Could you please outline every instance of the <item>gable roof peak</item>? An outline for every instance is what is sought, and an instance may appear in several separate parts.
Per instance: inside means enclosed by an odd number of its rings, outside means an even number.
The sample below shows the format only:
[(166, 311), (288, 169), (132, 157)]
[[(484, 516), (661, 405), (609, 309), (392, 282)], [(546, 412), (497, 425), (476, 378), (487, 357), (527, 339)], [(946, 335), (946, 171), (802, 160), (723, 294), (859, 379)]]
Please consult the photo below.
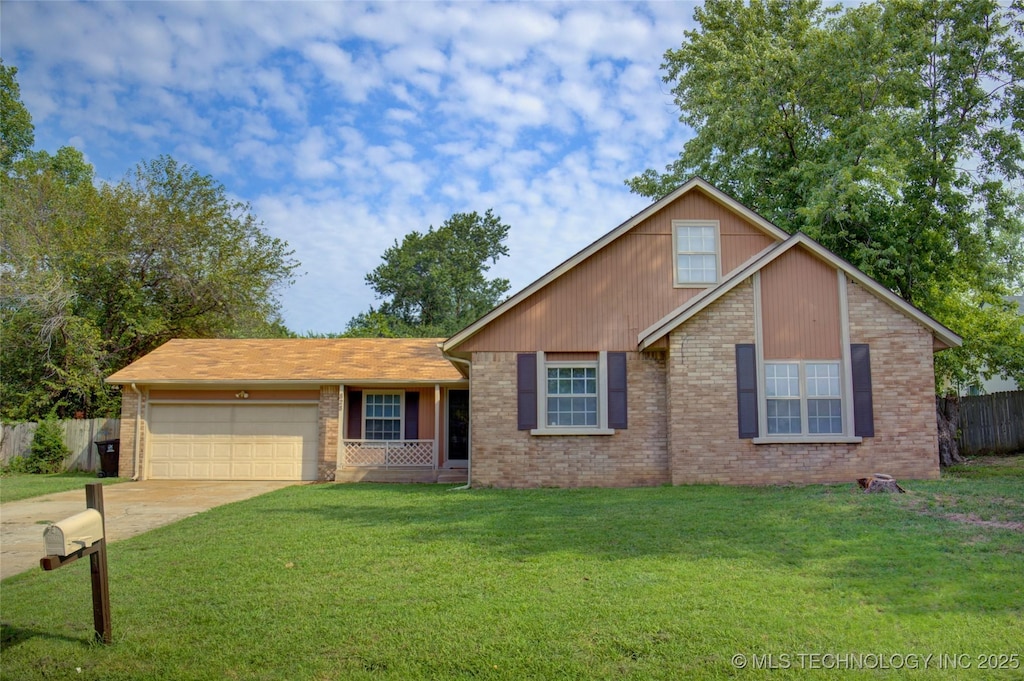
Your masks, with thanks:
[(459, 345), (475, 335), (485, 327), (534, 293), (551, 283), (612, 242), (672, 203), (695, 189), (703, 192), (716, 202), (739, 215), (775, 239), (783, 241), (789, 238), (789, 234), (699, 176), (694, 176), (663, 197), (655, 201), (560, 264), (494, 308), (486, 314), (442, 343), (441, 348), (444, 353), (455, 351)]

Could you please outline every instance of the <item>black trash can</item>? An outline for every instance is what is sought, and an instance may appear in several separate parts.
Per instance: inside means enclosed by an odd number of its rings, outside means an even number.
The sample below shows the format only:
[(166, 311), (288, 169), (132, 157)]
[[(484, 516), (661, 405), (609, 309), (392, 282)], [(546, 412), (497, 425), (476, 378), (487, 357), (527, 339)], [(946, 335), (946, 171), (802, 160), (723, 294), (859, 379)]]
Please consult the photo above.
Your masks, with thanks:
[(95, 442), (100, 458), (100, 469), (97, 477), (118, 477), (119, 471), (119, 439), (108, 440)]

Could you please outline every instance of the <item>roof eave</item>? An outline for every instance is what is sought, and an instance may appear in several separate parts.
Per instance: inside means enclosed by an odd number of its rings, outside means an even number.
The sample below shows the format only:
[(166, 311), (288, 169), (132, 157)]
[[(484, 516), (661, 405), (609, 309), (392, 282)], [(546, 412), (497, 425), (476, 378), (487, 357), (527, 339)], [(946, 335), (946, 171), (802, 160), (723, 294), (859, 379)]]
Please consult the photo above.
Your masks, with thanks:
[(304, 379), (251, 379), (243, 378), (221, 379), (167, 379), (163, 378), (155, 379), (140, 378), (116, 379), (110, 377), (104, 381), (112, 385), (124, 385), (137, 384), (150, 386), (189, 385), (219, 386), (232, 385), (273, 385), (305, 387), (328, 385), (410, 385), (421, 386), (466, 384), (466, 378), (406, 379), (397, 378), (393, 379), (342, 378)]

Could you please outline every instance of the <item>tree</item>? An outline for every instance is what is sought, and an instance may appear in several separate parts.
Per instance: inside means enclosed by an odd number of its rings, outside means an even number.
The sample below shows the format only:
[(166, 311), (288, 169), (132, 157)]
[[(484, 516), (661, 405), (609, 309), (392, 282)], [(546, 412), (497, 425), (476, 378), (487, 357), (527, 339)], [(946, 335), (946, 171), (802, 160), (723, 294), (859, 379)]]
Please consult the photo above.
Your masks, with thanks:
[(297, 266), (285, 242), (268, 235), (247, 205), (231, 200), (220, 183), (166, 156), (138, 165), (135, 172), (117, 184), (95, 185), (92, 170), (78, 151), (67, 146), (56, 153), (25, 152), (0, 175), (0, 222), (4, 227), (0, 244), (0, 415), (9, 419), (33, 419), (54, 411), (62, 417), (79, 410), (98, 415), (117, 413), (117, 395), (102, 379), (173, 337), (254, 337), (287, 335), (279, 316), (278, 288), (289, 283)]
[(384, 252), (381, 264), (366, 276), (366, 281), (384, 303), (350, 320), (346, 330), (347, 336), (416, 337), (449, 336), (477, 319), (500, 302), (511, 285), (503, 278), (487, 279), (485, 274), (498, 259), (509, 253), (505, 242), (509, 229), (490, 209), (482, 216), (475, 212), (454, 214), (437, 229), (431, 226), (425, 234), (414, 230)]
[(5, 171), (10, 168), (14, 161), (30, 150), (34, 143), (34, 130), (29, 112), (20, 101), (20, 89), (16, 79), (17, 68), (5, 66), (0, 59), (0, 169)]
[(699, 28), (687, 32), (680, 48), (666, 51), (664, 67), (683, 121), (697, 132), (663, 174), (650, 170), (626, 182), (635, 193), (660, 198), (691, 175), (701, 175), (790, 232), (804, 231), (964, 337), (963, 347), (936, 356), (938, 389), (974, 384), (996, 371), (1024, 383), (1024, 338), (1018, 316), (1003, 298), (1022, 285), (1024, 195), (1019, 191), (1024, 165), (1024, 67), (1022, 1), (1003, 6), (992, 0), (885, 0), (861, 6), (823, 10), (816, 0), (709, 0), (694, 13)]

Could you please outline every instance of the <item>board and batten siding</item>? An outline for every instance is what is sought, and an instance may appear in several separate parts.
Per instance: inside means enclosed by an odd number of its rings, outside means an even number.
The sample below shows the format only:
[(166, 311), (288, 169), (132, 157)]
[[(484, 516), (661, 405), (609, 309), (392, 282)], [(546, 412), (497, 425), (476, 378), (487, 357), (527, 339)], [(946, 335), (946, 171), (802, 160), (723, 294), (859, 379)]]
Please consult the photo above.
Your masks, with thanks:
[(760, 277), (764, 355), (765, 360), (835, 360), (841, 358), (841, 329), (837, 271), (801, 248), (794, 248), (763, 268)]
[(527, 352), (539, 350), (569, 352), (602, 350), (613, 351), (636, 351), (638, 333), (701, 292), (702, 288), (678, 288), (674, 286), (672, 220), (717, 220), (720, 227), (723, 276), (772, 244), (773, 238), (697, 189), (676, 200), (518, 304), (460, 346), (459, 351), (508, 351)]

